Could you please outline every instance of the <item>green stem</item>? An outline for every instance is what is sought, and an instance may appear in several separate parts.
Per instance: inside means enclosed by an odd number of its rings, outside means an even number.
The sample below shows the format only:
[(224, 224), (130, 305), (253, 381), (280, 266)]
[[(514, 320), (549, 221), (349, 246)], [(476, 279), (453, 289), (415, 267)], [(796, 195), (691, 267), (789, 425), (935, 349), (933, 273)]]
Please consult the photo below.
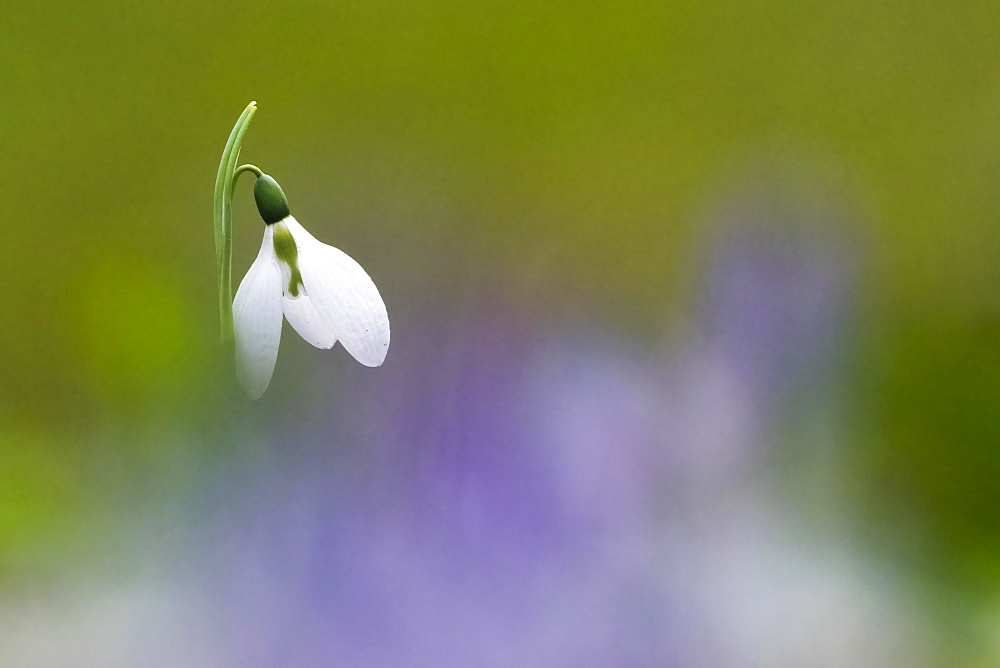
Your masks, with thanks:
[(263, 177), (263, 172), (259, 168), (254, 165), (250, 164), (244, 164), (237, 168), (234, 173), (234, 178), (233, 185), (234, 189), (237, 180), (241, 173), (248, 171), (254, 173), (257, 178)]
[(256, 102), (251, 102), (244, 110), (232, 130), (225, 147), (220, 164), (215, 185), (213, 213), (215, 233), (221, 336), (222, 341), (225, 345), (233, 340), (232, 293), (232, 194), (235, 181), (236, 169), (243, 138), (256, 110)]

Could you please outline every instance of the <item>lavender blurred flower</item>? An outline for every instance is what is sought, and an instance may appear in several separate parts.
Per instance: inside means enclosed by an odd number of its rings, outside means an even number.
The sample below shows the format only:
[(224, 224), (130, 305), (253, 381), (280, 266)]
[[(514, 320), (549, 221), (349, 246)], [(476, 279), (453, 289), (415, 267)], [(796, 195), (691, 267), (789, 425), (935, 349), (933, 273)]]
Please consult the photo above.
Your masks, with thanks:
[[(783, 500), (768, 458), (790, 386), (802, 395), (822, 390), (833, 379), (817, 372), (833, 357), (846, 306), (846, 266), (825, 245), (794, 242), (742, 226), (720, 244), (708, 277), (711, 297), (691, 337), (646, 353), (598, 328), (539, 323), (477, 291), (472, 309), (448, 310), (460, 297), (441, 298), (450, 307), (415, 308), (391, 369), (351, 382), (351, 392), (337, 394), (328, 375), (316, 374), (323, 399), (313, 416), (296, 415), (274, 426), (258, 461), (224, 459), (206, 498), (194, 501), (169, 581), (168, 625), (142, 624), (156, 639), (141, 638), (123, 621), (103, 658), (155, 646), (170, 664), (262, 666), (620, 666), (921, 665), (928, 640), (919, 612), (890, 574), (865, 560), (842, 536)], [(148, 618), (152, 606), (133, 605)]]

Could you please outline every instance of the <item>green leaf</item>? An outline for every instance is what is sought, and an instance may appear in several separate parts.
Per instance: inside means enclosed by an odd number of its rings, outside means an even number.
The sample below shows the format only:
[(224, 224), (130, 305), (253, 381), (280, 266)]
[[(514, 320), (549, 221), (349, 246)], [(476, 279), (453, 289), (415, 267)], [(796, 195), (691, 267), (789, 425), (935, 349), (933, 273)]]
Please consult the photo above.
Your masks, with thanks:
[(232, 196), (234, 184), (234, 176), (244, 135), (256, 110), (256, 102), (251, 102), (244, 110), (232, 130), (225, 147), (220, 164), (215, 186), (213, 214), (214, 219), (221, 333), (223, 344), (233, 340), (232, 294)]

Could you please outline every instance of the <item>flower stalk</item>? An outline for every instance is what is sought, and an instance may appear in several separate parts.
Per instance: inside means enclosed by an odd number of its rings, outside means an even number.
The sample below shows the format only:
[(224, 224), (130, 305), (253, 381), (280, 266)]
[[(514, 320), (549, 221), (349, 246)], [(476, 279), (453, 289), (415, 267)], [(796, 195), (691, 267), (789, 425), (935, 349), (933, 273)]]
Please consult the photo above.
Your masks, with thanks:
[(256, 111), (256, 102), (251, 102), (243, 111), (232, 130), (225, 147), (220, 164), (215, 185), (213, 210), (215, 237), (221, 335), (221, 339), (224, 344), (232, 342), (234, 337), (232, 304), (233, 300), (232, 283), (232, 199), (236, 178), (244, 171), (254, 171), (259, 176), (261, 171), (251, 165), (237, 166), (243, 138)]

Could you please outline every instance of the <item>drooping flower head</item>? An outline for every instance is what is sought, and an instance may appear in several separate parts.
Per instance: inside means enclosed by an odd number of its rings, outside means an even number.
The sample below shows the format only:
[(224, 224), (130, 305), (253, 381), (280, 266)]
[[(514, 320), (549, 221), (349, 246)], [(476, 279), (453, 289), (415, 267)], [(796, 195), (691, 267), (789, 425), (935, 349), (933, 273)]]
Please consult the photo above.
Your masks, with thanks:
[(233, 302), (233, 315), (237, 375), (244, 390), (253, 399), (260, 397), (269, 385), (276, 361), (284, 316), (301, 337), (317, 348), (330, 349), (339, 341), (356, 360), (369, 367), (379, 366), (384, 362), (390, 339), (389, 321), (384, 303), (373, 281), (359, 264), (342, 251), (317, 240), (291, 215), (284, 193), (275, 180), (266, 174), (259, 174), (253, 191), (258, 210), (265, 224), (264, 236), (259, 254), (240, 284)]
[[(237, 376), (245, 392), (253, 399), (260, 398), (271, 381), (280, 341), (283, 315), (303, 339), (321, 349), (331, 349), (338, 340), (362, 364), (372, 367), (383, 364), (390, 339), (387, 311), (377, 288), (362, 267), (342, 251), (318, 241), (291, 216), (286, 196), (276, 181), (252, 164), (237, 166), (244, 136), (258, 107), (251, 101), (235, 123), (225, 146), (216, 179), (213, 210), (215, 234), (221, 333), (222, 343), (234, 342)], [(254, 198), (266, 229), (259, 254), (240, 285), (234, 300), (232, 296), (232, 197), (238, 176), (248, 171), (256, 175)]]

